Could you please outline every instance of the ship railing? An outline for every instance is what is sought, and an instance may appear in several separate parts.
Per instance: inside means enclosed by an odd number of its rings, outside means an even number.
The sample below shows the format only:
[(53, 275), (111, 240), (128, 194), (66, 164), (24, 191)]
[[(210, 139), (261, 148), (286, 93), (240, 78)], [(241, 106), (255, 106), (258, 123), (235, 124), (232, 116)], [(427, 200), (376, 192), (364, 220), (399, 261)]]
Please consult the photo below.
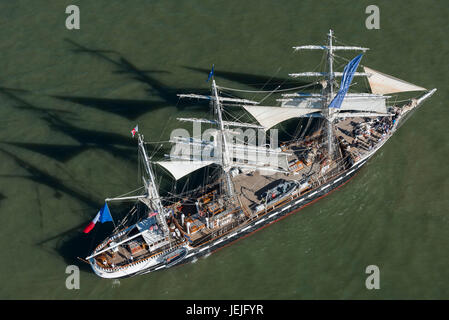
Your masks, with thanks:
[(140, 256), (138, 260), (134, 261), (127, 259), (122, 263), (113, 267), (109, 267), (105, 268), (97, 265), (98, 268), (105, 272), (115, 272), (132, 266), (139, 265), (144, 264), (142, 263), (147, 263), (150, 258), (156, 258), (160, 256), (171, 252), (179, 248), (182, 242), (176, 242), (174, 243), (170, 243), (160, 248), (158, 248), (157, 253), (149, 252)]
[(219, 229), (212, 232), (206, 236), (197, 240), (197, 242), (192, 243), (192, 246), (195, 247), (199, 246), (210, 241), (215, 238), (226, 234), (243, 223), (243, 222), (248, 220), (248, 219), (245, 215), (244, 217), (240, 217), (233, 221), (225, 225)]

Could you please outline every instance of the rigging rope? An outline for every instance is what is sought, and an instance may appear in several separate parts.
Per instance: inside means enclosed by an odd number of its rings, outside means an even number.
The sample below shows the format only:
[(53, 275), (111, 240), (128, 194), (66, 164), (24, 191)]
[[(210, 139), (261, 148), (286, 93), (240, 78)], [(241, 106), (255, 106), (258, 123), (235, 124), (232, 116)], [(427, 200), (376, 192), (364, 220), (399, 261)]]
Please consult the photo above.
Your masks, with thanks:
[(319, 81), (315, 81), (315, 82), (307, 84), (307, 85), (290, 88), (286, 89), (265, 91), (245, 90), (232, 88), (226, 87), (219, 87), (220, 89), (225, 90), (240, 92), (255, 93), (262, 93), (281, 92), (291, 91), (294, 90), (304, 88), (317, 85), (318, 83), (319, 85)]
[(134, 190), (128, 192), (122, 195), (120, 195), (112, 198), (118, 198), (123, 197), (130, 194), (135, 192), (139, 190), (144, 188), (144, 186), (142, 186)]

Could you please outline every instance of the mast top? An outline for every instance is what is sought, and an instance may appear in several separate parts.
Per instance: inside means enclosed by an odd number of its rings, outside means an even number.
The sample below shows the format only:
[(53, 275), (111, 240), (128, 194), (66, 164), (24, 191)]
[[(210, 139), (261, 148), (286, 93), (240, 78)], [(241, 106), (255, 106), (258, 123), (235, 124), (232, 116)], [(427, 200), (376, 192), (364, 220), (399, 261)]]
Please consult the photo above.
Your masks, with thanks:
[(336, 46), (332, 45), (332, 40), (334, 36), (334, 33), (332, 29), (329, 29), (328, 38), (328, 45), (310, 45), (296, 46), (292, 48), (296, 51), (303, 50), (325, 50), (329, 51), (342, 50), (360, 50), (364, 52), (368, 50), (369, 50), (369, 48), (356, 46)]

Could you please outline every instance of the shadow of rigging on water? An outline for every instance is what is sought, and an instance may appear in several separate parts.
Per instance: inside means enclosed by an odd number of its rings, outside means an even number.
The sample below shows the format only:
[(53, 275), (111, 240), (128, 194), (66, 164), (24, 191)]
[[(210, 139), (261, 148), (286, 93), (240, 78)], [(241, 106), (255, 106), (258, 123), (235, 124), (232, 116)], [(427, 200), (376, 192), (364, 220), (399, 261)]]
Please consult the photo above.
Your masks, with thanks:
[[(70, 229), (47, 238), (37, 243), (36, 245), (49, 252), (63, 258), (67, 264), (74, 264), (86, 269), (86, 271), (91, 269), (86, 263), (82, 263), (77, 257), (85, 257), (89, 254), (93, 247), (106, 238), (111, 232), (113, 227), (111, 223), (99, 224), (95, 231), (85, 235), (82, 231), (88, 224), (90, 220), (102, 205), (104, 202), (93, 198), (84, 191), (79, 190), (66, 184), (61, 180), (38, 168), (29, 162), (0, 147), (0, 152), (14, 160), (18, 166), (26, 171), (28, 175), (20, 175), (4, 174), (0, 175), (3, 178), (14, 178), (27, 179), (37, 184), (44, 185), (55, 190), (55, 197), (59, 198), (61, 192), (73, 197), (86, 206), (86, 210), (82, 209), (83, 213), (87, 221)], [(128, 209), (124, 204), (121, 210), (116, 209), (117, 212), (123, 212)], [(0, 194), (0, 204), (6, 197), (2, 194)], [(57, 242), (51, 245), (52, 240)], [(121, 217), (118, 213), (115, 217)], [(49, 250), (48, 246), (49, 242), (51, 246)]]
[(134, 120), (147, 112), (156, 110), (156, 109), (170, 106), (173, 104), (162, 101), (139, 100), (127, 99), (119, 99), (99, 98), (91, 97), (69, 96), (64, 96), (54, 95), (51, 97), (70, 102), (97, 109), (106, 112), (112, 113), (130, 120)]
[[(63, 113), (73, 114), (67, 111), (44, 108), (39, 107), (28, 102), (23, 98), (12, 92), (10, 88), (6, 89), (0, 87), (0, 93), (5, 95), (12, 100), (19, 103), (21, 105), (15, 105), (14, 108), (20, 108), (40, 115), (40, 119), (46, 122), (49, 127), (55, 132), (58, 132), (70, 137), (78, 142), (78, 145), (68, 145), (39, 143), (16, 141), (1, 141), (4, 143), (36, 152), (54, 159), (60, 162), (67, 162), (83, 152), (90, 149), (97, 149), (105, 151), (115, 157), (119, 157), (126, 160), (136, 161), (137, 157), (136, 148), (136, 139), (119, 134), (97, 130), (87, 129), (80, 128), (67, 121), (62, 119), (58, 114)], [(147, 147), (148, 151), (153, 152), (159, 146), (150, 144)], [(14, 90), (24, 92), (26, 90)]]
[(63, 163), (68, 161), (77, 156), (91, 147), (84, 145), (73, 145), (51, 144), (37, 143), (15, 142), (6, 142), (0, 141), (2, 143), (18, 147), (35, 152), (56, 160)]
[(29, 175), (8, 175), (2, 174), (0, 177), (17, 178), (24, 178), (36, 183), (39, 184), (45, 185), (58, 192), (62, 192), (78, 200), (93, 209), (99, 208), (102, 203), (97, 199), (93, 198), (84, 191), (78, 190), (72, 187), (67, 185), (60, 179), (48, 173), (27, 161), (8, 151), (3, 148), (0, 148), (0, 152), (6, 155), (14, 160), (18, 166), (26, 171)]
[(67, 265), (77, 265), (82, 271), (91, 272), (93, 271), (85, 259), (92, 251), (95, 247), (110, 235), (113, 230), (113, 225), (111, 222), (102, 224), (98, 223), (92, 231), (87, 234), (83, 233), (84, 228), (89, 224), (89, 220), (70, 229), (39, 241), (35, 245), (49, 253), (63, 259)]
[[(108, 223), (96, 225), (93, 231), (87, 234), (82, 233), (83, 228), (87, 226), (89, 222), (84, 225), (80, 225), (76, 230), (70, 230), (61, 235), (61, 234), (54, 238), (57, 242), (53, 249), (60, 257), (62, 257), (67, 265), (76, 265), (80, 267), (80, 270), (87, 272), (92, 272), (90, 265), (84, 259), (92, 253), (92, 250), (112, 233), (113, 227), (112, 223)], [(44, 246), (45, 241), (37, 245)]]
[[(202, 103), (198, 103), (198, 99), (179, 99), (178, 94), (192, 93), (210, 95), (210, 88), (183, 88), (171, 87), (165, 84), (151, 74), (170, 74), (171, 72), (163, 70), (145, 70), (139, 68), (117, 51), (92, 49), (67, 38), (63, 39), (73, 47), (72, 52), (79, 53), (86, 53), (107, 62), (118, 68), (112, 73), (127, 75), (131, 75), (131, 78), (140, 82), (146, 85), (148, 94), (160, 100), (148, 100), (116, 99), (93, 97), (78, 96), (52, 95), (52, 97), (58, 99), (75, 103), (88, 107), (115, 114), (128, 119), (133, 120), (151, 111), (169, 106), (176, 106), (177, 109), (182, 110), (186, 108), (204, 110), (208, 110), (208, 104)], [(278, 89), (280, 84), (283, 88), (310, 85), (305, 91), (322, 87), (313, 83), (300, 81), (296, 79), (273, 77), (243, 73), (223, 71), (216, 70), (215, 75), (226, 79), (251, 86), (257, 89), (268, 91)], [(204, 73), (206, 78), (210, 71), (209, 69), (183, 66), (183, 68), (197, 72)], [(234, 93), (234, 97), (239, 97), (239, 94)]]
[[(295, 79), (291, 78), (272, 77), (268, 76), (244, 73), (224, 71), (220, 71), (219, 69), (214, 69), (214, 76), (219, 77), (253, 87), (260, 90), (267, 91), (278, 89), (281, 85), (283, 89), (288, 88), (293, 88), (303, 86), (308, 86), (305, 92), (309, 91), (313, 89), (321, 89), (321, 85), (310, 82), (299, 81)], [(181, 66), (184, 68), (193, 71), (203, 73), (207, 77), (210, 71), (209, 69), (186, 66)]]
[[(81, 270), (88, 272), (92, 272), (92, 270), (85, 258), (91, 254), (94, 248), (111, 235), (115, 227), (112, 222), (101, 223), (97, 223), (92, 231), (86, 234), (83, 231), (90, 221), (89, 220), (70, 229), (55, 235), (39, 241), (36, 245), (43, 249), (60, 257), (62, 257), (67, 265), (75, 265), (79, 266)], [(112, 208), (111, 212), (115, 221), (120, 221), (129, 211), (129, 204), (115, 204)], [(92, 211), (92, 217), (95, 217), (95, 211)]]
[(72, 115), (75, 112), (70, 111), (54, 109), (38, 107), (30, 103), (23, 98), (18, 95), (21, 94), (25, 94), (30, 93), (28, 90), (11, 88), (4, 87), (0, 87), (0, 94), (15, 102), (17, 104), (13, 107), (23, 110), (29, 111), (36, 112), (42, 115), (48, 116), (52, 116), (56, 114), (68, 114)]
[[(126, 160), (131, 160), (136, 162), (137, 158), (137, 139), (130, 136), (125, 136), (116, 133), (97, 130), (79, 128), (61, 119), (48, 119), (50, 128), (57, 130), (74, 139), (83, 146), (93, 148), (104, 150), (114, 156), (118, 156)], [(146, 144), (147, 151), (151, 154), (157, 151), (166, 153), (170, 151), (171, 147), (166, 145), (161, 146), (160, 144)]]
[(150, 74), (169, 74), (170, 72), (163, 70), (146, 70), (140, 69), (118, 52), (110, 50), (98, 50), (90, 49), (69, 39), (63, 39), (73, 46), (72, 52), (81, 53), (88, 53), (109, 63), (119, 69), (112, 72), (118, 74), (131, 75), (131, 78), (140, 82), (146, 85), (148, 94), (162, 100), (142, 100), (112, 99), (93, 97), (83, 97), (59, 95), (53, 95), (52, 97), (99, 109), (106, 112), (110, 112), (129, 119), (133, 120), (146, 113), (154, 110), (158, 108), (163, 108), (169, 106), (175, 106), (179, 109), (190, 108), (198, 108), (204, 111), (205, 107), (197, 104), (195, 100), (188, 100), (180, 99), (176, 94), (185, 93), (191, 93), (206, 94), (210, 93), (210, 88), (177, 88), (168, 86), (157, 79)]

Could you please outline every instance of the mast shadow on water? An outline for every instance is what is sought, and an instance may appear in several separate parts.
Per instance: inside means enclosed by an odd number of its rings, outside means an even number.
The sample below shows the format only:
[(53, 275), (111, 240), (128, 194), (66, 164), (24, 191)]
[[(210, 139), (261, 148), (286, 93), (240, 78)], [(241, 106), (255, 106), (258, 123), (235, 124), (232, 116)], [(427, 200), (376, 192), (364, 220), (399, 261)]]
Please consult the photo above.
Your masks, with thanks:
[[(296, 79), (289, 78), (273, 77), (262, 75), (257, 75), (246, 73), (233, 72), (225, 71), (220, 71), (215, 68), (214, 73), (215, 77), (220, 77), (225, 79), (250, 86), (260, 90), (268, 91), (277, 89), (279, 85), (292, 87), (301, 86), (312, 84), (311, 82), (299, 81)], [(209, 69), (193, 67), (185, 66), (181, 66), (184, 68), (193, 71), (202, 73), (206, 75), (211, 71)], [(310, 90), (317, 89), (321, 89), (321, 85), (317, 84), (307, 88)]]
[[(87, 53), (92, 55), (119, 68), (112, 73), (123, 75), (131, 75), (131, 78), (140, 82), (148, 86), (147, 90), (147, 94), (161, 100), (146, 100), (110, 99), (94, 97), (83, 97), (56, 95), (52, 97), (99, 109), (103, 111), (113, 113), (126, 118), (133, 120), (146, 113), (161, 108), (169, 106), (175, 106), (179, 109), (183, 109), (187, 107), (192, 108), (196, 108), (205, 109), (197, 104), (196, 101), (188, 101), (179, 100), (177, 94), (181, 93), (194, 91), (206, 93), (210, 91), (205, 88), (177, 88), (168, 86), (149, 74), (170, 74), (170, 71), (160, 70), (144, 70), (139, 68), (116, 51), (110, 50), (100, 50), (90, 49), (75, 42), (69, 39), (64, 40), (76, 48), (71, 51), (78, 53)], [(115, 56), (113, 59), (109, 55)]]
[(45, 185), (54, 190), (65, 193), (70, 196), (78, 200), (93, 209), (96, 209), (101, 206), (102, 202), (97, 199), (92, 198), (91, 196), (86, 194), (85, 192), (66, 185), (63, 181), (55, 177), (27, 161), (18, 157), (18, 156), (0, 147), (0, 152), (6, 155), (14, 160), (19, 167), (27, 171), (28, 175), (23, 176), (21, 175), (0, 175), (0, 177), (17, 178), (24, 178), (39, 184)]

